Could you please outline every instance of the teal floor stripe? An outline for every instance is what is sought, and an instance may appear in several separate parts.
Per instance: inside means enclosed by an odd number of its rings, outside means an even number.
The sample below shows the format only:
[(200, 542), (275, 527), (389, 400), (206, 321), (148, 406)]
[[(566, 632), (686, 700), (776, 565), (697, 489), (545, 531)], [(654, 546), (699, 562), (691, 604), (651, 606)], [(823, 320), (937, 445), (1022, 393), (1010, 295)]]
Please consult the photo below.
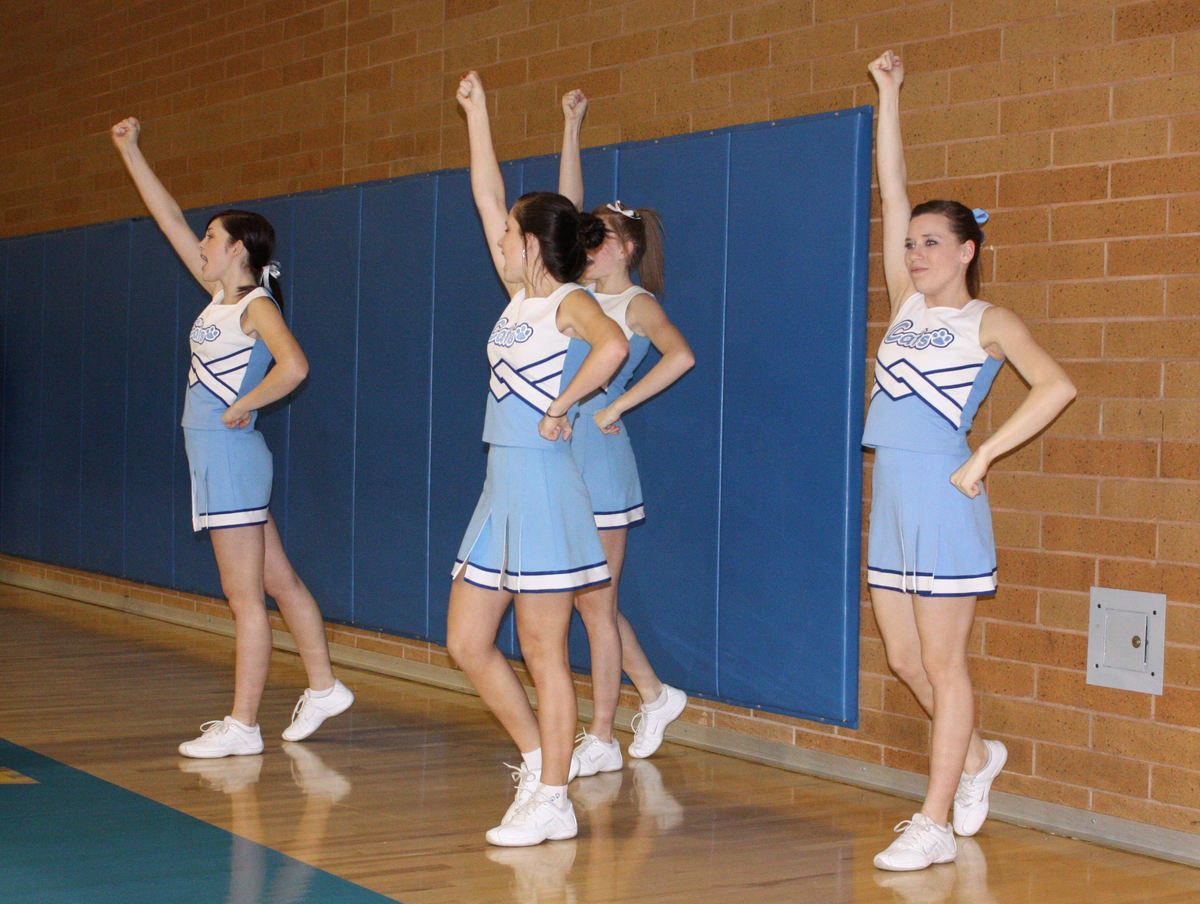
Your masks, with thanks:
[(212, 904), (380, 904), (394, 901), (335, 876), (0, 738), (0, 765), (35, 780), (36, 784), (0, 783), (0, 898), (22, 904), (174, 904), (185, 901)]

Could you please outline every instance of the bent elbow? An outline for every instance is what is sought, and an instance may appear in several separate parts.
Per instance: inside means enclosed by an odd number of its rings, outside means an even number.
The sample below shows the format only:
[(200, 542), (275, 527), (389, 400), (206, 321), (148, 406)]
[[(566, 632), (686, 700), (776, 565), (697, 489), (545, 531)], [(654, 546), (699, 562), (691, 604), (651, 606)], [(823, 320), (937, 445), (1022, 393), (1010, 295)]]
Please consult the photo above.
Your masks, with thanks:
[(629, 355), (630, 346), (628, 341), (624, 335), (618, 335), (610, 340), (606, 345), (606, 350), (607, 356), (612, 362), (615, 369), (621, 365)]
[(309, 365), (306, 359), (292, 363), (288, 368), (289, 380), (293, 384), (292, 389), (296, 388), (307, 378), (309, 371)]

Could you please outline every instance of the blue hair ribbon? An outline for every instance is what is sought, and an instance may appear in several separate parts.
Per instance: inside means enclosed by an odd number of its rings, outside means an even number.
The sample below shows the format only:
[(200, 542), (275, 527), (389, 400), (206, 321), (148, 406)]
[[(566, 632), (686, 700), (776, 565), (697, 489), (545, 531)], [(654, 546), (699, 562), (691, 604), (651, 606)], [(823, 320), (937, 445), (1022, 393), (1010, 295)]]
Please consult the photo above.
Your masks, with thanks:
[[(990, 219), (989, 213), (984, 209), (976, 207), (972, 211), (976, 223), (981, 226)], [(986, 239), (985, 234), (981, 228), (981, 246)]]

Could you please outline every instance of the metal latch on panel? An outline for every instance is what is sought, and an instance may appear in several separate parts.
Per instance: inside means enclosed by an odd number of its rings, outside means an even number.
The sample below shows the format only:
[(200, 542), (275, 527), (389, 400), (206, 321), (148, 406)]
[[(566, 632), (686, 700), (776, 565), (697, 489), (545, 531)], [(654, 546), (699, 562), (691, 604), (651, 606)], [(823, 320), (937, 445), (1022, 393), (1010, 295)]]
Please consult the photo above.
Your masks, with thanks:
[(1087, 682), (1094, 685), (1162, 695), (1165, 631), (1166, 595), (1098, 587), (1091, 587)]

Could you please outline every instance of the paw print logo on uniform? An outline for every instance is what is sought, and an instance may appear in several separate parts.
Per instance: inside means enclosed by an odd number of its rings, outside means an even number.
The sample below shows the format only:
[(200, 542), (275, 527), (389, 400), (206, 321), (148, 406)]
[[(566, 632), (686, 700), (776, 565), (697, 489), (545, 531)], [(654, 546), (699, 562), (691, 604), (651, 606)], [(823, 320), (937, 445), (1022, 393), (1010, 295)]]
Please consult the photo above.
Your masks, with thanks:
[(214, 325), (205, 326), (202, 316), (195, 321), (190, 333), (190, 341), (198, 345), (206, 341), (211, 342), (216, 340), (221, 334), (220, 329)]

